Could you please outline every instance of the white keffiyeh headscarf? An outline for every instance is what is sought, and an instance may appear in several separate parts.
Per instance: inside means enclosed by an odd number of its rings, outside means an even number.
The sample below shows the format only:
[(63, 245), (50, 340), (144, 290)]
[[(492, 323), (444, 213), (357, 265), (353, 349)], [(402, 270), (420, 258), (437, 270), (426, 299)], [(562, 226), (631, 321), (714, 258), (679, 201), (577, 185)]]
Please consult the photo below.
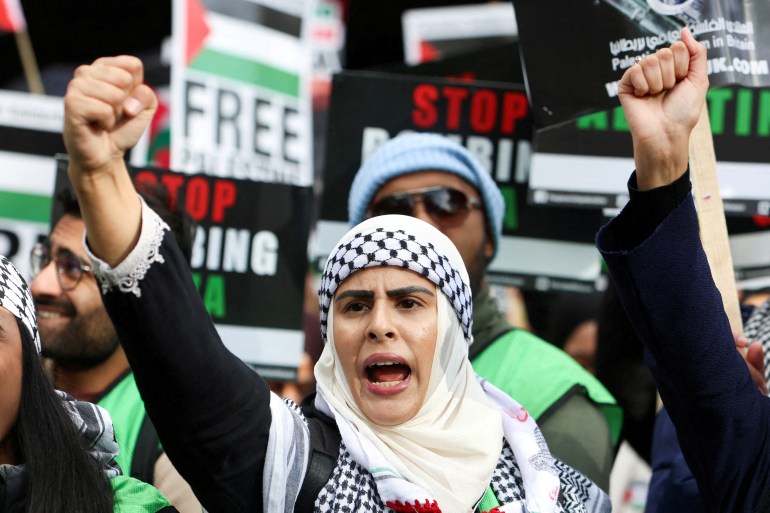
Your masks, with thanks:
[[(500, 455), (504, 436), (511, 446), (521, 467), (527, 501), (500, 511), (552, 511), (559, 489), (559, 479), (553, 468), (553, 460), (535, 423), (520, 405), (487, 383), (480, 384), (467, 357), (467, 348), (471, 341), (472, 305), (467, 272), (458, 251), (447, 237), (428, 224), (412, 217), (391, 215), (372, 218), (358, 225), (344, 236), (327, 262), (320, 289), (322, 332), (328, 342), (315, 369), (318, 391), (315, 406), (335, 419), (343, 440), (353, 459), (373, 474), (382, 501), (399, 511), (411, 511), (397, 507), (417, 502), (425, 507), (438, 506), (424, 511), (471, 512), (484, 494)], [(421, 275), (436, 285), (438, 302), (438, 335), (427, 393), (423, 405), (414, 417), (396, 426), (381, 426), (369, 420), (355, 402), (347, 383), (334, 342), (334, 323), (332, 303), (335, 291), (345, 279), (358, 270), (382, 265), (395, 266)]]

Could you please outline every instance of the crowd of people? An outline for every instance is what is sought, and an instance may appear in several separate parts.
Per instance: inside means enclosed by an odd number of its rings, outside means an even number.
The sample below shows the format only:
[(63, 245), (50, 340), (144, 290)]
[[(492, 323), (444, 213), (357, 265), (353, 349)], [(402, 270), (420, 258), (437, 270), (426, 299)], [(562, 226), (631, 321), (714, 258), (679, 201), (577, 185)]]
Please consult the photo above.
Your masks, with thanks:
[[(74, 193), (56, 197), (64, 213), (32, 253), (32, 278), (29, 287), (10, 261), (0, 257), (0, 512), (279, 512), (611, 512), (609, 477), (620, 441), (630, 433), (625, 407), (592, 372), (593, 360), (580, 363), (563, 350), (579, 329), (593, 329), (593, 356), (603, 302), (593, 301), (591, 311), (545, 340), (509, 322), (491, 293), (486, 270), (499, 248), (505, 205), (497, 185), (469, 151), (447, 138), (432, 134), (404, 134), (383, 145), (359, 168), (348, 197), (349, 229), (326, 259), (318, 293), (319, 318), (306, 323), (319, 331), (323, 347), (302, 365), (314, 365), (312, 378), (303, 377), (302, 392), (287, 399), (224, 346), (193, 283), (189, 263), (194, 228), (183, 212), (170, 207), (161, 190), (135, 189), (124, 159), (149, 124), (157, 106), (156, 94), (143, 82), (143, 64), (137, 57), (104, 57), (77, 69), (64, 98), (64, 141), (69, 155), (68, 176)], [(708, 86), (706, 51), (685, 28), (680, 41), (638, 62), (625, 72), (617, 88), (633, 141), (636, 170), (629, 178), (629, 205), (597, 234), (597, 245), (612, 275), (614, 311), (633, 327), (665, 409), (648, 449), (656, 465), (649, 511), (770, 512), (770, 415), (761, 346), (752, 345), (747, 362), (735, 348), (748, 342), (732, 333), (700, 242), (688, 172), (689, 138), (703, 107)], [(746, 325), (747, 338), (770, 341), (769, 303), (759, 303)]]

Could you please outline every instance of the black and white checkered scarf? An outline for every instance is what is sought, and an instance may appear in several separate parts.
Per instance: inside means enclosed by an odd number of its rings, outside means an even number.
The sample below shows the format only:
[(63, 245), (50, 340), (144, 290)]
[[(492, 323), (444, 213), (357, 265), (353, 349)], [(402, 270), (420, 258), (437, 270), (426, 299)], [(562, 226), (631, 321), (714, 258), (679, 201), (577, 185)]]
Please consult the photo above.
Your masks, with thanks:
[[(366, 511), (378, 511), (374, 504), (384, 504), (394, 511), (413, 511), (409, 505), (419, 503), (422, 508), (414, 511), (471, 511), (491, 482), (505, 442), (509, 445), (521, 478), (516, 494), (497, 511), (555, 513), (562, 510), (567, 475), (579, 476), (586, 483), (580, 501), (585, 508), (574, 511), (609, 511), (609, 501), (597, 487), (572, 469), (564, 473), (550, 454), (537, 424), (519, 404), (487, 382), (478, 380), (467, 357), (467, 346), (471, 343), (472, 301), (467, 272), (459, 252), (447, 237), (430, 225), (412, 217), (390, 215), (373, 218), (363, 222), (343, 236), (328, 260), (322, 277), (320, 291), (322, 333), (327, 343), (315, 370), (318, 386), (315, 406), (336, 420), (346, 451), (339, 463), (348, 467), (344, 488), (361, 479), (377, 485), (365, 492), (373, 508)], [(335, 292), (348, 277), (359, 270), (389, 266), (416, 273), (434, 284), (437, 292), (438, 336), (427, 393), (422, 406), (414, 417), (395, 426), (380, 426), (370, 421), (362, 412), (351, 393), (334, 345), (334, 311), (331, 306)], [(332, 498), (319, 497), (322, 512)], [(353, 468), (362, 469), (364, 473), (354, 479)], [(353, 504), (362, 499), (360, 494), (351, 494)]]
[[(415, 218), (399, 215), (398, 223), (389, 228), (378, 227), (356, 234), (338, 246), (328, 259), (321, 280), (319, 295), (321, 311), (320, 317), (322, 336), (326, 339), (328, 314), (332, 298), (340, 283), (349, 277), (353, 272), (367, 268), (382, 266), (392, 266), (412, 271), (424, 277), (435, 284), (445, 295), (457, 314), (467, 341), (472, 343), (472, 300), (467, 272), (455, 247), (444, 235), (434, 229), (443, 239), (443, 248), (439, 251), (431, 241), (420, 242), (413, 233), (408, 233), (396, 226), (411, 226)], [(455, 261), (454, 265), (450, 260), (450, 255)]]
[(746, 323), (744, 329), (744, 336), (752, 342), (761, 342), (763, 349), (765, 368), (765, 379), (770, 389), (770, 299), (758, 307), (754, 309)]
[(39, 336), (37, 326), (34, 302), (31, 296), (28, 286), (15, 267), (6, 257), (0, 255), (0, 305), (9, 311), (26, 327), (31, 338), (33, 340), (38, 353), (41, 349)]

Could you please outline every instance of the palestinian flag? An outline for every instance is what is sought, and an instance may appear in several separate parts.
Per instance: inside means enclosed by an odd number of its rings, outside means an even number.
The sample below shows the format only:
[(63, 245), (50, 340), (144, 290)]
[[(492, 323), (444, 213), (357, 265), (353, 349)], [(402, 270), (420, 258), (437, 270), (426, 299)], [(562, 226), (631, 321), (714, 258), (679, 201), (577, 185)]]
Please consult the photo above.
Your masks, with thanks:
[(26, 30), (26, 23), (21, 5), (19, 0), (0, 0), (0, 31), (11, 32), (22, 32)]

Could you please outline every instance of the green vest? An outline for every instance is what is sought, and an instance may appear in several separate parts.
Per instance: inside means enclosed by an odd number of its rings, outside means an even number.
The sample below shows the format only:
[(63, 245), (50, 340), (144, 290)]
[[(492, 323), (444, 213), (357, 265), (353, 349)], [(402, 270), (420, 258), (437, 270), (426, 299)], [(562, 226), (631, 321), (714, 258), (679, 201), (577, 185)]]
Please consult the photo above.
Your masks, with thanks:
[(170, 504), (162, 494), (152, 486), (136, 479), (122, 475), (111, 479), (110, 482), (113, 488), (114, 508), (115, 513), (155, 513), (161, 511), (165, 508), (170, 508)]
[(525, 330), (515, 329), (504, 334), (491, 343), (482, 353), (472, 360), (472, 365), (477, 374), (486, 379), (525, 407), (536, 420), (577, 386), (583, 388), (590, 399), (601, 408), (608, 422), (612, 443), (615, 447), (619, 440), (622, 423), (622, 411), (613, 397), (599, 381), (568, 355), (559, 349)]
[(96, 403), (108, 411), (113, 421), (116, 438), (121, 448), (116, 460), (125, 475), (130, 475), (132, 470), (132, 464), (140, 431), (146, 416), (145, 408), (136, 385), (133, 373), (129, 373), (108, 394)]

